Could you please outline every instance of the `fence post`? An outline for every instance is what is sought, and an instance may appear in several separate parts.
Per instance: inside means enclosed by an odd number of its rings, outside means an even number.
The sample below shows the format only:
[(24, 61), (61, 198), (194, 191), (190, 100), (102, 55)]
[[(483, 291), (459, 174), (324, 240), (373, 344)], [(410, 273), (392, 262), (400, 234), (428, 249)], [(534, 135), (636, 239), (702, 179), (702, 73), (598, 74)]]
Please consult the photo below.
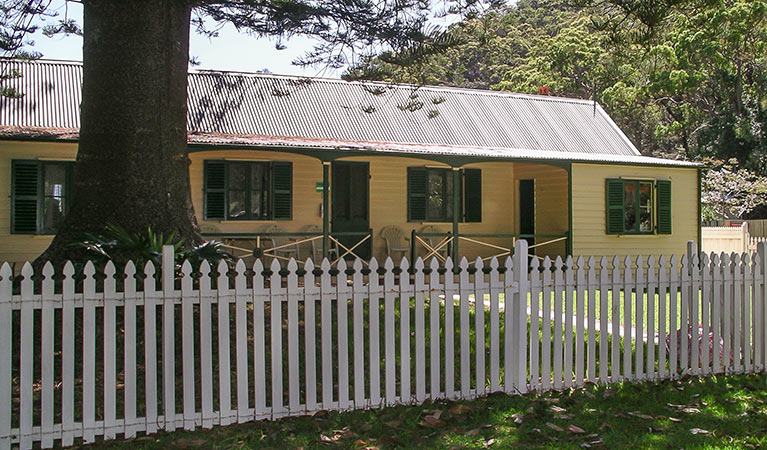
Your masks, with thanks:
[(516, 386), (520, 393), (527, 393), (527, 383), (526, 379), (527, 369), (527, 364), (526, 360), (528, 343), (527, 336), (527, 299), (529, 288), (528, 269), (528, 242), (524, 239), (520, 239), (516, 241), (514, 248), (514, 274), (517, 285), (517, 290), (512, 303), (512, 307), (517, 307), (513, 312), (516, 323), (516, 366), (517, 372), (515, 375)]
[(763, 365), (763, 371), (767, 373), (767, 329), (764, 328), (767, 326), (767, 242), (763, 241), (758, 243), (757, 248), (761, 271), (762, 280), (761, 299), (761, 306), (760, 311), (762, 315), (761, 322), (761, 336), (759, 336), (762, 340), (761, 350), (763, 353), (762, 361)]
[(11, 383), (12, 347), (12, 316), (11, 312), (12, 284), (12, 271), (8, 263), (3, 263), (0, 267), (0, 404), (4, 405), (0, 410), (0, 448), (11, 448), (11, 423), (12, 387)]

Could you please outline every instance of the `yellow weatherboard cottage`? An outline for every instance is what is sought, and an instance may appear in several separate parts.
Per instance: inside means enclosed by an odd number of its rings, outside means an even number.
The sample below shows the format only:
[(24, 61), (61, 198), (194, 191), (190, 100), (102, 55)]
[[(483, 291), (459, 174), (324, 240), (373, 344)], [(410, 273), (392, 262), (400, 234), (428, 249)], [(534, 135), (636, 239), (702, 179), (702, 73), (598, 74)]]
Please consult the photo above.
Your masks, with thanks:
[[(203, 236), (224, 241), (238, 256), (288, 258), (394, 257), (466, 257), (470, 260), (508, 254), (516, 239), (528, 239), (535, 255), (619, 255), (683, 253), (688, 240), (699, 240), (699, 166), (689, 162), (643, 157), (599, 105), (585, 100), (475, 90), (224, 72), (194, 71), (189, 76), (188, 130), (191, 194)], [(66, 211), (78, 136), (82, 65), (74, 62), (2, 60), (5, 71), (17, 70), (22, 76), (1, 81), (24, 95), (20, 98), (0, 98), (0, 261), (20, 262), (33, 259), (45, 249)]]

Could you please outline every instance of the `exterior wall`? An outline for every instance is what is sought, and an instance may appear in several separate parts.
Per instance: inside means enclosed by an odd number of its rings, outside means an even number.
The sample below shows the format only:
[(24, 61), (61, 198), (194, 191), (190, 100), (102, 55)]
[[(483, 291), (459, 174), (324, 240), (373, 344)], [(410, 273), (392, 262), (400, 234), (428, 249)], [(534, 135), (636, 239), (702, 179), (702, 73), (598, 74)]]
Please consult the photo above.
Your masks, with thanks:
[(52, 235), (23, 235), (10, 233), (11, 216), (11, 161), (15, 159), (24, 159), (31, 160), (36, 159), (70, 161), (74, 161), (77, 150), (77, 143), (22, 142), (14, 141), (0, 141), (0, 262), (5, 261), (19, 265), (25, 261), (32, 261), (47, 248), (53, 237)]
[[(269, 225), (276, 224), (288, 231), (301, 231), (308, 225), (322, 225), (321, 215), (322, 193), (315, 190), (316, 183), (322, 181), (322, 163), (317, 159), (297, 154), (244, 150), (214, 151), (190, 153), (191, 161), (190, 171), (192, 198), (198, 220), (204, 232), (221, 232), (244, 233), (261, 231)], [(293, 219), (289, 221), (202, 221), (203, 189), (203, 166), (206, 159), (228, 159), (248, 160), (273, 160), (291, 161), (293, 165)], [(373, 255), (379, 259), (386, 258), (386, 243), (380, 236), (380, 229), (389, 225), (399, 226), (409, 238), (412, 229), (419, 231), (426, 225), (433, 225), (446, 232), (452, 230), (452, 223), (407, 222), (407, 166), (447, 167), (434, 162), (415, 158), (391, 157), (346, 157), (342, 160), (370, 162), (370, 226), (373, 230)], [(460, 223), (459, 232), (472, 233), (502, 233), (509, 234), (514, 232), (513, 203), (512, 163), (480, 163), (465, 166), (482, 169), (482, 223)], [(462, 241), (459, 250), (461, 254), (472, 258), (500, 253), (489, 247)], [(480, 240), (506, 247), (511, 247), (511, 238), (480, 238)], [(308, 245), (302, 252), (301, 258), (308, 256)], [(419, 255), (425, 254), (424, 249), (420, 249)]]
[[(519, 180), (534, 179), (535, 211), (535, 234), (565, 234), (569, 228), (568, 219), (568, 175), (565, 169), (554, 166), (535, 164), (527, 164), (519, 163), (515, 164), (514, 177), (515, 201), (519, 202)], [(545, 255), (554, 256), (566, 256), (566, 241), (559, 241), (554, 243), (540, 246), (535, 248), (535, 254), (541, 256)], [(520, 231), (518, 202), (514, 209), (515, 223), (515, 233)], [(538, 238), (535, 243), (542, 243), (553, 238)]]
[[(698, 191), (697, 170), (693, 168), (648, 167), (642, 166), (594, 164), (572, 164), (573, 254), (577, 256), (620, 255), (657, 255), (685, 254), (687, 240), (698, 240)], [(670, 180), (672, 188), (672, 235), (606, 235), (606, 214), (605, 179), (618, 177)]]

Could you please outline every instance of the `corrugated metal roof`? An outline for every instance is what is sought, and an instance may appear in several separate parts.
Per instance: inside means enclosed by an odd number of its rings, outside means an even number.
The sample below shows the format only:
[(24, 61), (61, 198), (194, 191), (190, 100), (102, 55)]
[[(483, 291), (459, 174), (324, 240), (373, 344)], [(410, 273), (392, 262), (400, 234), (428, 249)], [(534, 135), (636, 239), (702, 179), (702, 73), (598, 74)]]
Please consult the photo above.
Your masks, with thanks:
[[(404, 85), (228, 72), (192, 71), (189, 77), (188, 127), (191, 142), (202, 142), (201, 136), (216, 136), (207, 142), (214, 145), (262, 145), (298, 146), (297, 141), (304, 140), (303, 147), (333, 146), (374, 150), (397, 147), (399, 151), (456, 153), (464, 156), (612, 161), (639, 163), (676, 162), (643, 157), (598, 104), (583, 100), (479, 90)], [(19, 71), (23, 76), (2, 81), (3, 85), (13, 87), (25, 95), (20, 99), (0, 98), (0, 125), (5, 136), (23, 128), (74, 130), (79, 128), (82, 69), (81, 63), (42, 60), (33, 62), (6, 60), (0, 62), (6, 74), (9, 68)]]

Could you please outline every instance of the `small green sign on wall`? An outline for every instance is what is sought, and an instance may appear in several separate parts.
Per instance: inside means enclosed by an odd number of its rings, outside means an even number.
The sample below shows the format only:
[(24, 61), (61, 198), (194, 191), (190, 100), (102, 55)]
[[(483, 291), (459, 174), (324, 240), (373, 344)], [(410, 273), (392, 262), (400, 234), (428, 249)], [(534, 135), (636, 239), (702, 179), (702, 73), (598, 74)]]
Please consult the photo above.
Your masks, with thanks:
[(318, 181), (317, 183), (316, 181), (316, 191), (318, 192), (322, 192), (324, 189), (323, 183), (322, 181)]

